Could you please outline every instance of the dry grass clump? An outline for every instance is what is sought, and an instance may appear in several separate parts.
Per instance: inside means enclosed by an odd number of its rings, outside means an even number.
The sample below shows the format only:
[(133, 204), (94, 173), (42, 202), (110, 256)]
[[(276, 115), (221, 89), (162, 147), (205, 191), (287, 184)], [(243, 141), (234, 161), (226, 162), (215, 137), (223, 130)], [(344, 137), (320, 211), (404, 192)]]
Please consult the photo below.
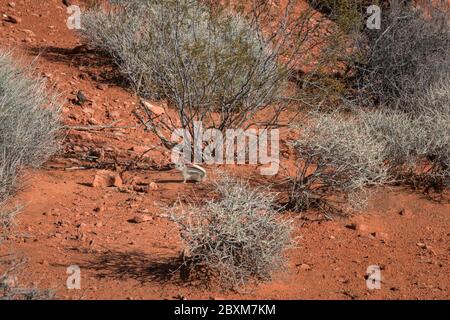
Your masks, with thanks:
[(312, 207), (327, 208), (328, 212), (330, 206), (339, 211), (362, 207), (366, 201), (366, 192), (368, 187), (382, 184), (387, 181), (387, 171), (384, 165), (383, 153), (386, 145), (372, 136), (369, 131), (359, 124), (357, 119), (349, 119), (338, 113), (328, 114), (312, 113), (311, 121), (302, 128), (301, 138), (293, 143), (299, 159), (295, 177), (290, 180), (290, 205), (296, 210), (303, 210)]
[(385, 142), (386, 147), (383, 153), (389, 168), (390, 175), (397, 180), (436, 191), (441, 191), (446, 187), (450, 187), (450, 77), (445, 77), (417, 96), (413, 112), (405, 112), (382, 109), (374, 112), (360, 112), (360, 117), (372, 136)]
[(7, 53), (0, 51), (0, 206), (4, 203), (14, 190), (17, 185), (17, 179), (22, 168), (29, 166), (34, 167), (38, 166), (57, 150), (60, 126), (59, 119), (59, 106), (55, 94), (47, 93), (45, 82), (31, 77), (32, 70), (21, 67), (15, 63)]
[(170, 209), (168, 217), (180, 227), (181, 237), (185, 247), (183, 268), (191, 275), (201, 276), (210, 283), (217, 280), (222, 288), (237, 288), (252, 280), (268, 280), (274, 271), (278, 271), (285, 263), (283, 252), (293, 244), (291, 237), (292, 227), (292, 221), (281, 218), (275, 207), (275, 196), (266, 187), (253, 188), (247, 183), (225, 176), (216, 183), (218, 199), (208, 200), (202, 205), (191, 204), (186, 207), (177, 207)]

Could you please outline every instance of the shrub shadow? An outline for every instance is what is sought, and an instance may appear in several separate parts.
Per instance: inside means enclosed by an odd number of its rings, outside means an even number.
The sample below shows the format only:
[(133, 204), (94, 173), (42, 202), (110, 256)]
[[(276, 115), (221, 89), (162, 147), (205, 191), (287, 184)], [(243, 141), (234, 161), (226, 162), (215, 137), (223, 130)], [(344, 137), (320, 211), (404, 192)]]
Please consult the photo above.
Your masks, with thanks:
[(133, 279), (142, 283), (152, 282), (165, 283), (169, 282), (174, 283), (180, 283), (184, 281), (180, 271), (180, 267), (183, 263), (181, 257), (175, 256), (166, 257), (168, 256), (151, 255), (138, 251), (119, 252), (117, 251), (108, 251), (104, 252), (97, 252), (94, 259), (83, 264), (79, 267), (96, 271), (98, 278), (108, 278), (118, 280), (124, 280)]
[(122, 86), (126, 85), (126, 80), (122, 77), (115, 64), (112, 58), (102, 51), (90, 48), (85, 45), (80, 45), (72, 48), (66, 48), (51, 46), (35, 46), (28, 49), (31, 54), (47, 60), (51, 62), (61, 63), (78, 68), (82, 72), (86, 72), (94, 81), (103, 84)]

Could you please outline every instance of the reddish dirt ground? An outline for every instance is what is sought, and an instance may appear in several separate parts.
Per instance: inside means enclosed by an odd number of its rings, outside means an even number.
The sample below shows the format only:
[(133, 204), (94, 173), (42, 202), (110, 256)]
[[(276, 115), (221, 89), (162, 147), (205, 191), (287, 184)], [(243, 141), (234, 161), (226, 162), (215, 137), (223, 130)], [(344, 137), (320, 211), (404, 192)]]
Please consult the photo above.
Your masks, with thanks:
[[(10, 253), (25, 257), (29, 260), (18, 275), (20, 285), (54, 289), (60, 299), (385, 299), (450, 299), (449, 263), (450, 245), (450, 205), (429, 200), (422, 194), (403, 188), (379, 189), (373, 196), (366, 211), (347, 219), (319, 220), (313, 212), (295, 215), (295, 234), (298, 238), (298, 246), (288, 251), (288, 264), (286, 269), (275, 274), (272, 281), (255, 286), (250, 286), (239, 292), (225, 292), (209, 290), (179, 281), (176, 275), (170, 278), (167, 272), (180, 250), (180, 242), (174, 225), (158, 217), (162, 207), (170, 205), (179, 198), (205, 193), (207, 185), (180, 184), (180, 177), (175, 170), (162, 170), (169, 160), (168, 153), (150, 152), (146, 158), (147, 168), (128, 172), (123, 178), (124, 187), (90, 187), (98, 169), (80, 170), (64, 170), (64, 168), (86, 165), (89, 156), (94, 157), (96, 166), (111, 166), (114, 160), (119, 163), (142, 153), (145, 147), (157, 144), (156, 138), (142, 131), (131, 114), (136, 98), (116, 83), (109, 61), (88, 49), (72, 50), (83, 43), (75, 32), (66, 28), (67, 10), (60, 0), (0, 0), (0, 13), (20, 18), (18, 23), (0, 22), (0, 47), (13, 50), (14, 55), (28, 62), (39, 54), (36, 66), (40, 76), (45, 76), (59, 91), (64, 99), (63, 120), (65, 124), (78, 126), (109, 124), (130, 126), (126, 128), (93, 131), (69, 130), (61, 153), (39, 170), (29, 170), (25, 175), (26, 179), (14, 201), (26, 206), (17, 218), (17, 225), (12, 235), (1, 244), (0, 255)], [(369, 265), (381, 265), (382, 281), (380, 290), (367, 290), (365, 277), (366, 270)], [(82, 278), (82, 290), (67, 290), (66, 285), (66, 268), (71, 265), (80, 265)], [(82, 106), (70, 102), (81, 88), (92, 102)], [(158, 190), (134, 190), (127, 187), (135, 185), (148, 186), (150, 182), (156, 182)], [(149, 222), (133, 223), (129, 220), (141, 213), (150, 217)], [(354, 222), (356, 229), (345, 227)]]

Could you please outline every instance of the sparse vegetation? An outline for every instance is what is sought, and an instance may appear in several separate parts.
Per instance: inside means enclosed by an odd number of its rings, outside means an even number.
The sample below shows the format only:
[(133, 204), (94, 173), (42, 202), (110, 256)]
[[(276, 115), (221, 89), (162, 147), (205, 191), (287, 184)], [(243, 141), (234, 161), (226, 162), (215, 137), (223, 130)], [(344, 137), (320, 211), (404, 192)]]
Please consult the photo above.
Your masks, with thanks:
[(168, 124), (179, 121), (181, 127), (193, 130), (193, 122), (202, 120), (206, 125), (221, 129), (242, 126), (256, 112), (278, 100), (286, 86), (287, 80), (287, 71), (278, 61), (278, 52), (264, 36), (260, 30), (241, 15), (220, 10), (213, 12), (210, 7), (196, 0), (154, 0), (150, 1), (134, 0), (125, 2), (120, 0), (118, 5), (105, 12), (97, 8), (89, 11), (83, 17), (83, 27), (82, 34), (92, 43), (112, 56), (136, 93), (143, 97), (159, 100), (166, 99), (176, 108), (178, 121), (168, 121)]
[[(8, 234), (13, 224), (15, 215), (19, 212), (19, 208), (10, 211), (5, 204), (17, 186), (17, 180), (24, 167), (34, 167), (38, 166), (57, 150), (57, 142), (60, 128), (59, 119), (59, 106), (55, 94), (48, 94), (44, 81), (33, 78), (31, 69), (22, 67), (14, 63), (10, 55), (0, 50), (0, 243)], [(49, 291), (41, 291), (35, 288), (19, 288), (16, 284), (11, 282), (12, 272), (18, 266), (13, 260), (12, 266), (0, 275), (0, 300), (23, 299), (27, 300), (48, 299), (53, 298), (53, 293)], [(1, 262), (5, 263), (2, 258)]]
[(237, 288), (251, 280), (268, 280), (272, 273), (281, 269), (285, 262), (284, 251), (293, 244), (291, 237), (292, 227), (292, 221), (281, 217), (275, 208), (275, 195), (269, 192), (267, 188), (253, 188), (247, 183), (225, 176), (216, 184), (218, 199), (207, 200), (201, 205), (192, 204), (186, 207), (176, 207), (169, 210), (168, 217), (180, 227), (181, 237), (185, 247), (183, 269), (193, 276), (204, 276), (208, 282), (218, 280), (222, 288)]
[(59, 122), (59, 106), (55, 95), (47, 93), (44, 80), (32, 79), (30, 69), (21, 67), (14, 63), (9, 55), (4, 52), (0, 51), (0, 206), (4, 203), (14, 190), (17, 185), (17, 178), (23, 168), (29, 166), (38, 166), (57, 150), (57, 140), (60, 127)]
[(25, 288), (17, 286), (17, 277), (13, 275), (26, 261), (25, 259), (18, 259), (14, 257), (13, 258), (0, 261), (2, 265), (7, 265), (6, 270), (2, 273), (0, 273), (0, 300), (53, 300), (56, 296), (54, 290), (40, 290), (36, 288)]
[(3, 239), (7, 236), (13, 225), (15, 216), (17, 215), (20, 209), (20, 208), (15, 209), (17, 210), (7, 210), (1, 209), (0, 212), (0, 243), (1, 243)]
[(437, 81), (450, 70), (450, 28), (448, 13), (430, 5), (426, 11), (417, 8), (410, 2), (396, 0), (391, 2), (389, 8), (383, 10), (383, 18), (380, 30), (371, 30), (366, 28), (358, 37), (352, 63), (355, 73), (356, 84), (359, 94), (359, 104), (368, 105), (377, 104), (386, 105), (390, 108), (401, 108), (407, 110), (416, 105), (413, 101), (424, 92), (429, 86)]
[(312, 207), (326, 207), (328, 212), (330, 206), (339, 211), (362, 207), (365, 203), (367, 187), (383, 184), (387, 179), (387, 174), (384, 166), (383, 152), (385, 144), (371, 136), (369, 131), (359, 124), (357, 120), (345, 117), (337, 113), (330, 114), (312, 113), (310, 123), (303, 126), (301, 136), (293, 145), (297, 152), (299, 160), (295, 177), (291, 179), (290, 204), (295, 210), (303, 210)]
[(441, 80), (417, 96), (414, 107), (415, 112), (402, 112), (383, 109), (378, 111), (370, 112), (360, 112), (359, 116), (374, 138), (384, 141), (386, 147), (383, 152), (386, 161), (389, 167), (390, 175), (397, 180), (412, 184), (418, 187), (432, 188), (436, 191), (441, 191), (446, 187), (450, 186), (450, 81), (448, 77)]

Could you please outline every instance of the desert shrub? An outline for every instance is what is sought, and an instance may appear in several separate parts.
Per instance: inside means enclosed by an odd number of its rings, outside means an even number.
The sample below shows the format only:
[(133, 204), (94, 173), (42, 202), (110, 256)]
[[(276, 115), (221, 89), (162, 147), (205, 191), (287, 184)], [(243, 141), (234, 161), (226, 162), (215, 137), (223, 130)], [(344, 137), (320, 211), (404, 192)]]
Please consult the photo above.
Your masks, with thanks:
[(45, 82), (31, 77), (29, 68), (23, 68), (14, 63), (9, 55), (4, 52), (0, 51), (0, 206), (4, 203), (16, 186), (16, 180), (21, 169), (26, 166), (38, 166), (57, 150), (58, 131), (60, 127), (59, 122), (59, 106), (55, 95), (46, 93)]
[(355, 75), (355, 83), (359, 90), (360, 102), (364, 104), (385, 104), (392, 108), (398, 107), (408, 109), (415, 105), (414, 100), (421, 91), (437, 81), (450, 70), (450, 27), (448, 13), (430, 5), (425, 12), (408, 1), (393, 0), (388, 8), (383, 10), (381, 28), (380, 30), (371, 30), (366, 27), (358, 39), (352, 56)]
[(281, 218), (275, 207), (275, 194), (269, 192), (267, 188), (253, 188), (247, 183), (225, 176), (216, 183), (217, 191), (217, 199), (207, 200), (203, 205), (196, 205), (192, 204), (187, 207), (176, 207), (169, 210), (169, 218), (177, 223), (181, 231), (181, 237), (185, 245), (184, 262), (184, 268), (192, 275), (200, 275), (211, 284), (216, 279), (223, 288), (236, 288), (252, 280), (264, 280), (270, 278), (272, 272), (279, 270), (285, 263), (283, 252), (294, 243), (291, 239), (292, 221)]
[(290, 205), (296, 210), (303, 210), (312, 207), (322, 208), (327, 212), (334, 211), (344, 213), (350, 210), (361, 208), (366, 202), (367, 187), (383, 184), (387, 179), (387, 174), (383, 161), (383, 152), (385, 148), (385, 144), (371, 136), (369, 131), (358, 123), (357, 119), (346, 117), (337, 113), (327, 114), (313, 113), (309, 122), (303, 125), (301, 129), (301, 138), (293, 143), (299, 160), (297, 166), (295, 177), (290, 179)]
[(1, 210), (0, 208), (0, 244), (4, 238), (6, 238), (11, 230), (11, 229), (14, 224), (14, 219), (16, 215), (17, 215), (21, 208), (17, 208), (14, 210), (7, 210), (2, 208)]
[(0, 259), (0, 266), (5, 264), (6, 268), (1, 268), (5, 270), (0, 272), (0, 300), (53, 300), (56, 296), (54, 290), (41, 290), (37, 288), (33, 287), (31, 288), (19, 287), (17, 281), (17, 277), (13, 275), (15, 270), (16, 272), (26, 261), (26, 259), (20, 259), (16, 257), (6, 259)]
[[(154, 99), (166, 99), (176, 108), (181, 127), (193, 129), (193, 120), (200, 120), (217, 128), (239, 126), (255, 113), (275, 101), (285, 88), (287, 77), (286, 71), (277, 61), (278, 55), (259, 29), (241, 15), (222, 10), (212, 11), (210, 7), (197, 0), (134, 0), (132, 1), (115, 1), (109, 8), (89, 10), (83, 15), (82, 34), (94, 45), (105, 51), (112, 56), (134, 90), (141, 96)], [(219, 113), (219, 119), (212, 119), (214, 111)]]
[(366, 126), (372, 136), (376, 139), (384, 141), (386, 147), (383, 152), (391, 176), (398, 180), (413, 184), (419, 187), (433, 188), (437, 191), (442, 191), (444, 187), (450, 186), (450, 77), (445, 77), (417, 96), (414, 107), (414, 112), (405, 112), (382, 109), (374, 112), (361, 112), (359, 116), (362, 124)]
[(317, 10), (324, 14), (333, 21), (346, 32), (349, 32), (361, 29), (364, 23), (363, 19), (365, 15), (367, 7), (371, 5), (381, 5), (381, 3), (386, 1), (374, 0), (308, 0), (308, 3)]

